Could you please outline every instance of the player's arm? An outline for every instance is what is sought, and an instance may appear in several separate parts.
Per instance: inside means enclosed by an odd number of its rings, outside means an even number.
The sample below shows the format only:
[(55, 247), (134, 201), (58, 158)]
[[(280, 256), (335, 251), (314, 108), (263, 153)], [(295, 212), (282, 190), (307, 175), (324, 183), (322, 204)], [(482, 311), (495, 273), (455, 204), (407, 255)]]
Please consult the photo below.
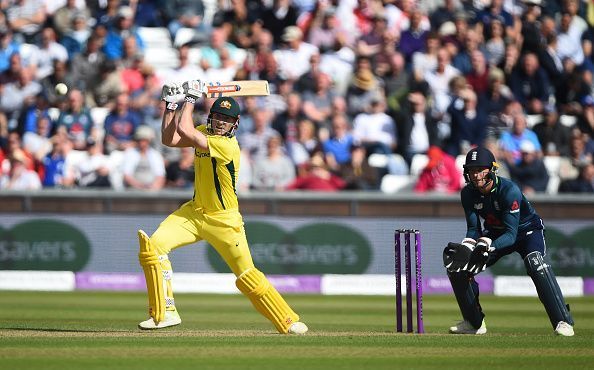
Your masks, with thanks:
[(180, 147), (180, 140), (181, 138), (177, 132), (177, 122), (179, 119), (178, 102), (184, 97), (182, 86), (178, 84), (165, 84), (162, 89), (161, 96), (161, 100), (166, 104), (166, 108), (162, 120), (161, 132), (162, 142), (163, 145), (171, 147)]
[(502, 209), (502, 220), (501, 220), (505, 227), (505, 232), (492, 242), (492, 247), (497, 249), (506, 247), (511, 245), (516, 241), (520, 218), (520, 205), (522, 201), (522, 194), (518, 187), (514, 186), (503, 194), (503, 199), (499, 202)]
[(194, 110), (195, 103), (203, 94), (205, 88), (204, 83), (198, 80), (195, 80), (184, 83), (184, 89), (186, 93), (185, 101), (182, 107), (179, 122), (177, 125), (177, 132), (180, 137), (180, 143), (182, 143), (186, 146), (191, 146), (200, 148), (204, 150), (208, 150), (208, 141), (205, 135), (194, 127), (192, 114)]
[(481, 232), (480, 219), (478, 213), (474, 209), (474, 204), (472, 195), (470, 190), (466, 186), (461, 192), (461, 203), (463, 207), (467, 226), (467, 230), (466, 237), (476, 240), (481, 236)]

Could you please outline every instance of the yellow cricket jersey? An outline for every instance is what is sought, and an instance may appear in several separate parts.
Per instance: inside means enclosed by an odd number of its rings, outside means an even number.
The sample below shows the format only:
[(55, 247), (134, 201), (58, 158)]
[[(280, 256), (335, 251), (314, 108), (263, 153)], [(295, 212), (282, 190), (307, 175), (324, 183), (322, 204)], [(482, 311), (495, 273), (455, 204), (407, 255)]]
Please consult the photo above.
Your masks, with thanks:
[(199, 148), (195, 148), (195, 157), (194, 161), (195, 171), (195, 190), (193, 199), (196, 207), (201, 208), (206, 212), (214, 212), (224, 210), (238, 209), (238, 203), (236, 191), (236, 186), (239, 172), (240, 158), (240, 149), (236, 138), (217, 135), (211, 135), (207, 134), (205, 125), (201, 125), (196, 128), (207, 136), (208, 144), (209, 149), (205, 151)]

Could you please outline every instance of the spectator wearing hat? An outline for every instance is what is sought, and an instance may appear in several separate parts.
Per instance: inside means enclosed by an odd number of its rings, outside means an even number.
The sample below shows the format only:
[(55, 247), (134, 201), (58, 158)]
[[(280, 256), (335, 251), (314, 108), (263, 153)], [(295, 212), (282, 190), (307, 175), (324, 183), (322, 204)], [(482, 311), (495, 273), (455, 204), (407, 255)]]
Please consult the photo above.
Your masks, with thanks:
[(349, 116), (353, 117), (365, 111), (370, 107), (372, 100), (376, 99), (378, 95), (382, 93), (379, 79), (374, 75), (370, 68), (360, 67), (362, 63), (359, 63), (359, 69), (354, 73), (352, 81), (347, 91), (346, 97)]
[(555, 106), (551, 104), (545, 106), (543, 121), (535, 125), (533, 129), (538, 138), (545, 156), (568, 156), (571, 137), (571, 131), (567, 126), (560, 124), (559, 115)]
[(129, 35), (133, 35), (136, 39), (136, 43), (140, 51), (144, 52), (144, 42), (134, 26), (134, 12), (130, 6), (121, 6), (118, 10), (114, 25), (108, 29), (108, 30), (103, 47), (103, 51), (108, 59), (113, 60), (118, 60), (122, 58), (124, 46), (124, 38)]
[(303, 41), (303, 32), (296, 26), (290, 26), (285, 28), (282, 34), (283, 47), (274, 52), (274, 57), (277, 61), (279, 73), (286, 79), (295, 81), (310, 69), (310, 61), (313, 54), (319, 54), (318, 47)]
[(431, 146), (427, 152), (428, 162), (421, 172), (417, 181), (414, 187), (414, 191), (420, 193), (430, 192), (441, 193), (453, 193), (458, 192), (461, 188), (461, 183), (462, 175), (456, 166), (454, 157), (446, 153), (436, 146)]
[(521, 141), (520, 148), (521, 157), (519, 162), (506, 162), (512, 179), (521, 189), (524, 194), (533, 194), (536, 192), (546, 192), (549, 176), (547, 170), (542, 159), (537, 152), (535, 145), (530, 141)]
[(13, 190), (37, 190), (41, 189), (41, 183), (37, 173), (31, 170), (27, 169), (26, 163), (27, 161), (26, 157), (23, 151), (19, 149), (12, 152), (9, 157), (10, 167), (8, 174), (0, 177), (0, 189)]
[(147, 126), (139, 126), (134, 133), (134, 139), (136, 142), (136, 146), (129, 147), (124, 153), (123, 174), (124, 183), (127, 187), (140, 190), (159, 190), (163, 188), (165, 184), (165, 178), (166, 172), (163, 157), (158, 151), (150, 145), (155, 136), (153, 129)]

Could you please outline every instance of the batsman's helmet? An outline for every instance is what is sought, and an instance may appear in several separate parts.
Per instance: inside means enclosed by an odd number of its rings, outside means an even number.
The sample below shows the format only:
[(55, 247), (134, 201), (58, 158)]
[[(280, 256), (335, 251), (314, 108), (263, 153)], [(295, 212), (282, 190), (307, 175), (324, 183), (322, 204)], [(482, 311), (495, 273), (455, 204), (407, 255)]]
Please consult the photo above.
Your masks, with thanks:
[(464, 177), (467, 184), (472, 184), (468, 170), (471, 168), (489, 168), (489, 173), (488, 175), (491, 180), (495, 180), (496, 173), (498, 168), (498, 165), (492, 152), (487, 149), (483, 147), (475, 147), (468, 152), (466, 156), (465, 163), (463, 166), (464, 172)]
[(207, 131), (212, 134), (214, 132), (213, 128), (212, 115), (213, 113), (217, 113), (225, 115), (231, 117), (236, 118), (236, 122), (229, 130), (226, 134), (226, 136), (232, 137), (239, 124), (240, 109), (239, 105), (236, 100), (230, 97), (221, 97), (216, 99), (210, 109), (209, 115), (207, 121)]

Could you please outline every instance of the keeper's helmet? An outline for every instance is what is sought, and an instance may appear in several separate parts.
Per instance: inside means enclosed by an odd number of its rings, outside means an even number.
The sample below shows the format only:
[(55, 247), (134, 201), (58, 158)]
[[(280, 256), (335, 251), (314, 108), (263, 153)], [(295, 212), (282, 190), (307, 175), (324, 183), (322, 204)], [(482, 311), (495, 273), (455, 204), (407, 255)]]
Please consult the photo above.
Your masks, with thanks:
[(468, 170), (471, 168), (488, 168), (489, 170), (488, 176), (491, 180), (491, 181), (495, 180), (496, 175), (498, 167), (498, 165), (492, 152), (487, 149), (483, 147), (475, 147), (468, 152), (466, 156), (465, 163), (463, 166), (464, 172), (464, 178), (467, 184), (473, 185), (473, 182), (471, 180), (470, 175)]
[(213, 118), (212, 117), (213, 113), (218, 113), (227, 116), (235, 118), (236, 120), (235, 122), (224, 136), (233, 137), (239, 124), (240, 108), (238, 103), (233, 98), (229, 97), (220, 97), (215, 101), (211, 107), (207, 120), (206, 127), (209, 134), (215, 134)]

